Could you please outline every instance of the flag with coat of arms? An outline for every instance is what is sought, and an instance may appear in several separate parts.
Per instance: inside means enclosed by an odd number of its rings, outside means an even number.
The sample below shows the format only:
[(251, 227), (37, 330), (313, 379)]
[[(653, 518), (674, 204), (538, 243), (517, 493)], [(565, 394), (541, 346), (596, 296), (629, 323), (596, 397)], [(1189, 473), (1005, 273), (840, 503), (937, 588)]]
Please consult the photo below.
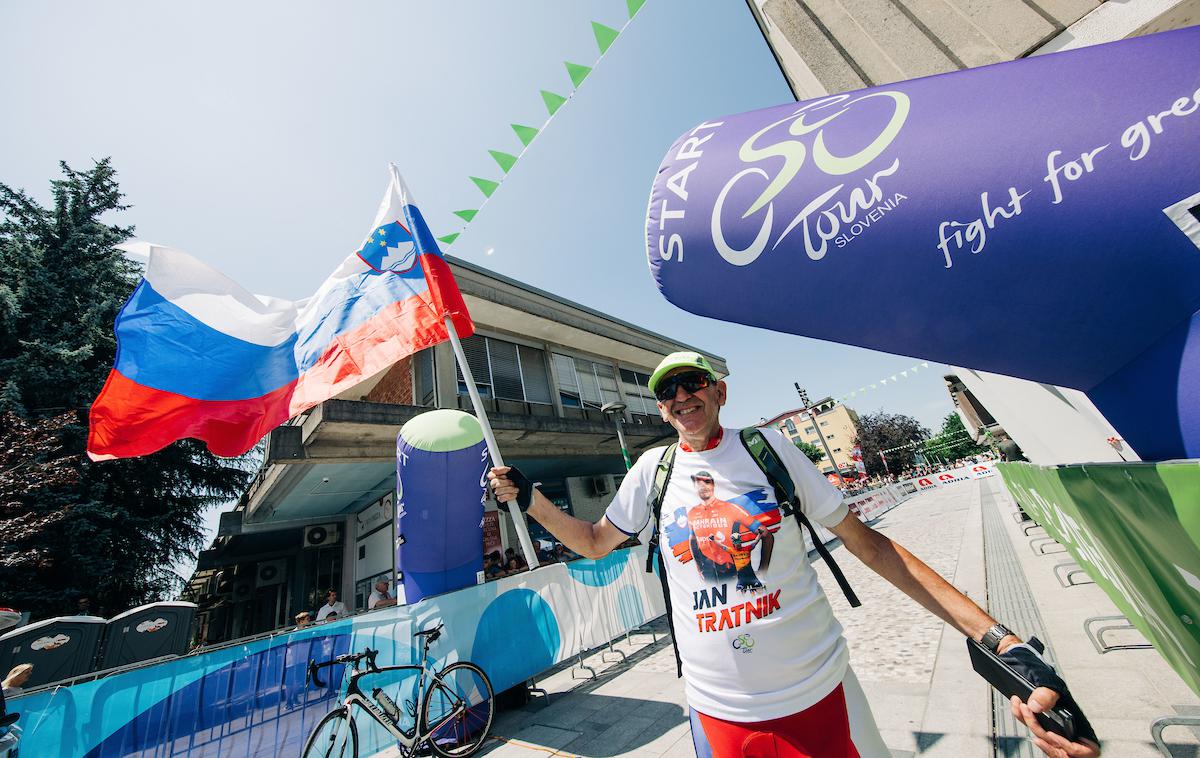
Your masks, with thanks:
[(87, 452), (93, 461), (147, 455), (185, 437), (200, 439), (218, 456), (242, 455), (282, 422), (350, 388), (409, 355), (448, 339), (450, 324), (462, 338), (475, 330), (451, 271), (395, 166), (390, 166), (390, 183), (367, 239), (308, 298), (292, 301), (252, 294), (215, 269), (181, 251), (138, 241), (121, 247), (149, 256), (144, 276), (117, 317), (115, 328), (118, 346), (115, 364), (91, 410)]

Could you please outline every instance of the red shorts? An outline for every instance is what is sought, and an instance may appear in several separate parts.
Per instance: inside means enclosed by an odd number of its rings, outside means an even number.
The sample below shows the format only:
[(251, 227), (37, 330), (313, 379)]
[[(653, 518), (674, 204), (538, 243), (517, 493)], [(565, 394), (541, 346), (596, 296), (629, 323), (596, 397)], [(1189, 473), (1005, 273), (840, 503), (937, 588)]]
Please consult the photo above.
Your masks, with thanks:
[(780, 718), (758, 722), (734, 722), (712, 717), (692, 710), (692, 732), (698, 758), (860, 758), (860, 754), (853, 743), (843, 685), (839, 684), (828, 696), (804, 711)]

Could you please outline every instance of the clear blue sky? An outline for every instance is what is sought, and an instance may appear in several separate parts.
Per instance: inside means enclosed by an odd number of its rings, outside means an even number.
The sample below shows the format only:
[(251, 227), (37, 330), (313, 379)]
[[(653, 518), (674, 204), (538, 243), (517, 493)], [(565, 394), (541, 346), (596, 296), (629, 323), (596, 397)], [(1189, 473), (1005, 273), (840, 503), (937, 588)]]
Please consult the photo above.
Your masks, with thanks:
[[(547, 116), (538, 90), (570, 91), (564, 60), (590, 65), (598, 55), (590, 21), (620, 28), (626, 19), (625, 0), (578, 2), (372, 2), (336, 4), (291, 1), (284, 3), (41, 2), (0, 4), (0, 64), (8, 73), (0, 82), (0, 180), (45, 200), (60, 159), (83, 168), (93, 159), (111, 155), (131, 208), (119, 220), (136, 226), (140, 238), (180, 248), (206, 261), (255, 292), (290, 298), (306, 297), (364, 237), (387, 181), (386, 162), (397, 163), (436, 234), (450, 233), (461, 225), (452, 210), (478, 207), (483, 198), (467, 176), (501, 177), (486, 149), (520, 152), (509, 123), (540, 125)], [(646, 198), (660, 158), (677, 135), (706, 118), (778, 104), (792, 97), (743, 1), (650, 0), (448, 253), (725, 357), (732, 371), (726, 421), (740, 426), (797, 406), (793, 380), (817, 397), (841, 394), (909, 367), (914, 360), (706, 319), (680, 311), (659, 296), (647, 271), (643, 231)], [(903, 412), (935, 430), (951, 408), (939, 367), (847, 402), (859, 412)], [(873, 318), (872, 312), (845, 312), (846, 329)]]

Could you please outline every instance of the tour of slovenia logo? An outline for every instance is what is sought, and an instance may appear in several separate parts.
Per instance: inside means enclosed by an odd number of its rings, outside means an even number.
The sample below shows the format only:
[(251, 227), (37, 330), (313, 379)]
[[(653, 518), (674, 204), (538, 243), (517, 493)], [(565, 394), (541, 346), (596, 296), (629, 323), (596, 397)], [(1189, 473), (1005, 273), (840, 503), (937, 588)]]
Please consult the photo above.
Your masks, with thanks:
[(745, 654), (751, 653), (755, 644), (754, 638), (748, 633), (744, 633), (737, 636), (732, 643), (733, 648)]
[[(768, 249), (775, 249), (799, 227), (807, 257), (815, 261), (825, 257), (830, 240), (842, 248), (851, 238), (845, 233), (861, 215), (878, 208), (888, 210), (905, 198), (883, 188), (883, 179), (896, 173), (900, 166), (899, 158), (863, 177), (849, 189), (846, 178), (867, 168), (895, 141), (911, 110), (908, 95), (898, 91), (878, 91), (855, 95), (840, 94), (807, 102), (790, 114), (763, 127), (741, 144), (737, 157), (748, 166), (732, 176), (720, 191), (712, 208), (711, 229), (713, 243), (718, 253), (728, 262), (741, 267), (750, 264)], [(774, 201), (799, 176), (803, 176), (802, 170), (815, 171), (828, 178), (829, 186), (818, 192), (779, 230)], [(743, 212), (725, 207), (732, 190), (750, 176), (768, 184)], [(747, 248), (735, 249), (727, 240), (725, 225), (730, 218), (739, 225), (752, 217), (758, 217), (759, 230)], [(867, 143), (851, 154), (838, 155), (827, 145), (832, 136), (843, 132)], [(886, 121), (876, 130), (864, 127), (859, 113), (868, 112), (868, 123), (879, 118), (877, 103), (888, 105)], [(768, 167), (776, 167), (774, 175), (756, 164), (765, 161)], [(793, 199), (787, 200), (786, 207), (801, 206)]]
[(374, 230), (357, 254), (359, 258), (373, 270), (380, 273), (389, 272), (402, 274), (412, 269), (417, 261), (416, 247), (412, 234), (398, 221), (382, 225)]

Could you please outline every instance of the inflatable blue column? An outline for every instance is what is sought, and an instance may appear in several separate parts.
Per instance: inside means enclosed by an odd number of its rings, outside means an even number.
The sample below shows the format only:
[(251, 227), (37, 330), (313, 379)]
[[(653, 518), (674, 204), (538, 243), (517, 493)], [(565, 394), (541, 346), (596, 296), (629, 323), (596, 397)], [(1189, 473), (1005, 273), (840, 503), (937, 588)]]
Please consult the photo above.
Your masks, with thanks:
[(482, 516), (489, 457), (481, 428), (475, 417), (457, 410), (442, 409), (421, 414), (404, 425), (397, 438), (396, 563), (398, 571), (397, 595), (401, 603), (415, 603), (423, 598), (475, 584), (477, 574), (482, 568)]

